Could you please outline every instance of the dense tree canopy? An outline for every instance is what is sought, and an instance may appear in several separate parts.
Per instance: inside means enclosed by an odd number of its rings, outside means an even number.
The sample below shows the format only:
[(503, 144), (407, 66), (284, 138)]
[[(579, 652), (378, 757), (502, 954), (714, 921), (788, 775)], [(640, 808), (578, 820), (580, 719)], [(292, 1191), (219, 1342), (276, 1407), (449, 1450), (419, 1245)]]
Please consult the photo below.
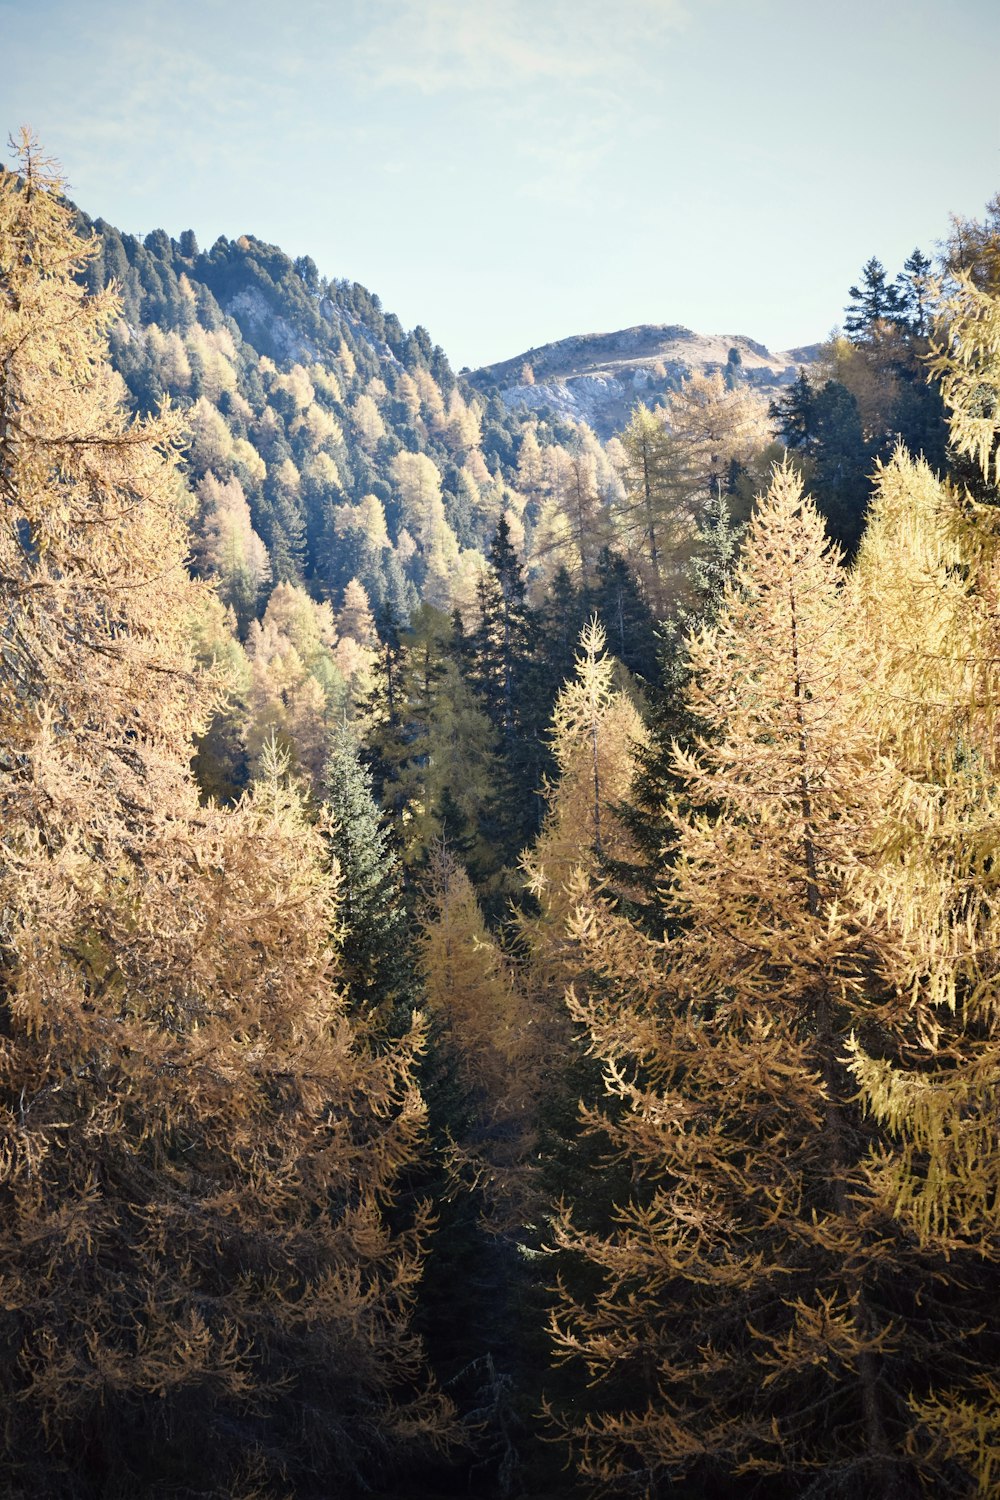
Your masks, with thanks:
[(982, 223), (956, 221), (939, 270), (917, 249), (894, 277), (872, 256), (852, 289), (845, 325), (783, 390), (766, 393), (746, 351), (688, 376), (660, 367), (611, 437), (458, 378), (422, 327), (407, 332), (371, 293), (248, 235), (201, 249), (192, 233), (131, 236), (77, 214), (31, 139), (0, 184), (0, 1296), (4, 1495), (346, 1497), (554, 1500), (598, 1493), (695, 1497), (991, 1495), (998, 1485), (999, 1232), (996, 726), (1000, 389), (996, 203)]

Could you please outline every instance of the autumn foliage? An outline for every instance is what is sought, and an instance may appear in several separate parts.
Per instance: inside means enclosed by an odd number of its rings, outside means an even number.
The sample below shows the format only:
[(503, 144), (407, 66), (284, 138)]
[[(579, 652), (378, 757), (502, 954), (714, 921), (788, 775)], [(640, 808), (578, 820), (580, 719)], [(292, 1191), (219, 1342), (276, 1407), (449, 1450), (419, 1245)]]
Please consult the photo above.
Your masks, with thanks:
[[(193, 242), (82, 235), (52, 165), (26, 133), (0, 199), (0, 1492), (20, 1497), (401, 1497), (611, 1495), (781, 1499), (995, 1495), (1000, 1490), (998, 757), (1000, 377), (995, 224), (966, 226), (944, 290), (920, 274), (919, 353), (951, 426), (948, 466), (868, 433), (861, 448), (871, 505), (850, 511), (848, 566), (806, 490), (829, 491), (837, 412), (869, 428), (902, 378), (877, 364), (918, 336), (877, 316), (826, 356), (849, 386), (800, 377), (776, 409), (791, 450), (772, 465), (763, 396), (731, 365), (684, 381), (603, 445), (582, 425), (561, 430), (454, 379), (422, 330), (406, 335), (359, 287), (328, 283), (248, 236), (201, 256)], [(252, 261), (294, 285), (316, 355), (259, 354), (205, 290)], [(160, 257), (165, 324), (127, 327), (117, 281)], [(381, 331), (353, 342), (354, 305)], [(121, 283), (133, 311), (154, 293)]]
[(278, 752), (263, 752), (259, 781), (234, 810), (201, 807), (190, 771), (193, 733), (206, 723), (214, 684), (195, 671), (185, 633), (200, 590), (186, 572), (185, 490), (176, 465), (179, 428), (169, 413), (144, 423), (129, 419), (102, 343), (116, 299), (86, 295), (74, 276), (88, 257), (49, 166), (26, 138), (18, 176), (0, 177), (0, 612), (0, 906), (0, 1123), (4, 1474), (7, 1494), (326, 1494), (333, 1472), (350, 1491), (406, 1447), (443, 1438), (448, 1407), (429, 1387), (409, 1321), (428, 1218), (420, 1207), (401, 1228), (386, 1218), (398, 1177), (417, 1149), (424, 1111), (412, 1077), (421, 1033), (376, 1053), (347, 1013), (336, 975), (337, 893), (319, 831), (307, 823)]

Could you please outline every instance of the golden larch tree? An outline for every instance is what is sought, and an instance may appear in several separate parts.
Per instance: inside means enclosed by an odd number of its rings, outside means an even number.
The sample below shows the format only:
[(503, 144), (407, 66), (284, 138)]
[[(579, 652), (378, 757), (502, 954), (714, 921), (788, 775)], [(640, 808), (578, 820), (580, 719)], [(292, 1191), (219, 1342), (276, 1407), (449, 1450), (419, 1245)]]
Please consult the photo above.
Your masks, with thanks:
[(464, 1096), (462, 1131), (453, 1135), (453, 1164), (467, 1183), (475, 1183), (495, 1223), (517, 1221), (537, 1157), (538, 1104), (541, 1087), (537, 1016), (514, 971), (487, 928), (469, 877), (446, 844), (440, 842), (431, 850), (425, 886), (420, 951), (429, 1019), (436, 1023), (440, 1042), (452, 1056)]
[(414, 1160), (424, 1121), (413, 1073), (420, 1035), (376, 1052), (349, 1019), (335, 976), (336, 894), (319, 832), (308, 825), (275, 752), (263, 755), (261, 782), (233, 811), (201, 807), (190, 771), (193, 733), (207, 723), (215, 688), (194, 670), (187, 634), (201, 588), (186, 573), (187, 534), (174, 419), (131, 422), (103, 338), (118, 309), (113, 293), (88, 298), (75, 277), (88, 258), (52, 170), (26, 135), (17, 173), (0, 175), (0, 682), (0, 1218), (3, 1464), (7, 1494), (259, 1496), (359, 1488), (399, 1450), (445, 1435), (448, 1408), (428, 1385), (409, 1320), (428, 1221), (419, 1211), (404, 1230), (390, 1230), (386, 1214), (399, 1173)]
[(580, 885), (598, 881), (607, 862), (627, 865), (638, 858), (633, 841), (618, 811), (629, 795), (635, 768), (635, 755), (646, 737), (641, 715), (620, 680), (620, 667), (607, 652), (605, 631), (595, 615), (582, 630), (574, 676), (563, 685), (553, 711), (551, 737), (557, 774), (548, 794), (548, 807), (540, 834), (522, 858), (523, 876), (539, 910), (520, 918), (521, 932), (528, 948), (534, 990), (561, 1000), (562, 990), (575, 974), (568, 924)]
[(568, 1258), (565, 1284), (552, 1323), (558, 1353), (588, 1374), (590, 1415), (565, 1418), (583, 1472), (594, 1480), (647, 1494), (684, 1475), (711, 1487), (764, 1472), (787, 1493), (903, 1496), (917, 1493), (920, 1465), (906, 1449), (916, 1424), (909, 1397), (927, 1386), (928, 1369), (959, 1368), (968, 1324), (937, 1290), (941, 1261), (898, 1221), (869, 1178), (869, 1156), (882, 1140), (843, 1065), (852, 1035), (873, 1042), (901, 1019), (908, 1002), (892, 982), (889, 960), (898, 937), (890, 921), (865, 905), (898, 776), (879, 755), (877, 718), (863, 689), (866, 667), (821, 520), (786, 466), (759, 507), (715, 622), (689, 642), (693, 681), (689, 706), (708, 728), (700, 748), (676, 756), (686, 800), (674, 813), (677, 848), (672, 894), (679, 934), (664, 944), (643, 937), (592, 891), (580, 900), (571, 926), (591, 983), (571, 999), (571, 1010), (604, 1067), (609, 1104), (586, 1117), (630, 1174), (632, 1186), (606, 1231), (578, 1227), (568, 1206), (559, 1219), (556, 1242)]
[[(886, 1140), (870, 1164), (871, 1188), (919, 1244), (948, 1262), (950, 1287), (964, 1286), (973, 1300), (965, 1371), (940, 1370), (930, 1389), (914, 1388), (911, 1404), (922, 1425), (910, 1440), (914, 1454), (930, 1465), (951, 1464), (974, 1475), (980, 1495), (993, 1494), (1000, 1479), (1000, 1445), (995, 1368), (1000, 1242), (1000, 1159), (995, 1132), (1000, 1089), (1000, 1009), (998, 1005), (1000, 802), (997, 792), (997, 601), (1000, 596), (1000, 550), (995, 509), (939, 481), (924, 464), (899, 451), (878, 472), (872, 511), (851, 584), (857, 599), (858, 646), (878, 665), (867, 683), (879, 716), (879, 743), (898, 768), (897, 792), (888, 802), (884, 855), (865, 895), (869, 920), (892, 921), (897, 937), (886, 970), (909, 1002), (888, 1035), (850, 1038), (850, 1070), (868, 1112), (883, 1128)], [(948, 309), (954, 379), (942, 381), (953, 412), (952, 443), (990, 479), (996, 443), (984, 383), (997, 381), (995, 306), (966, 321), (971, 305), (990, 301), (967, 282)]]

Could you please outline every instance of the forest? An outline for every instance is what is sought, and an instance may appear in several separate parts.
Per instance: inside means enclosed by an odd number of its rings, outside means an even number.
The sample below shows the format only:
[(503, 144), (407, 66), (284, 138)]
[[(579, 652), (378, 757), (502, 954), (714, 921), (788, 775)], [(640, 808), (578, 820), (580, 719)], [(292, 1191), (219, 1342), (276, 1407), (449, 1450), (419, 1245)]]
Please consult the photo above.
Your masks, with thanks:
[(1000, 721), (1000, 196), (893, 274), (872, 254), (846, 294), (843, 328), (780, 390), (755, 386), (739, 361), (671, 382), (605, 442), (584, 424), (518, 407), (456, 373), (423, 327), (407, 332), (372, 293), (247, 235), (201, 250), (193, 233), (127, 235), (69, 202), (58, 167), (25, 130), (0, 184), (0, 1495), (6, 1500), (451, 1500), (805, 1500), (1000, 1495)]

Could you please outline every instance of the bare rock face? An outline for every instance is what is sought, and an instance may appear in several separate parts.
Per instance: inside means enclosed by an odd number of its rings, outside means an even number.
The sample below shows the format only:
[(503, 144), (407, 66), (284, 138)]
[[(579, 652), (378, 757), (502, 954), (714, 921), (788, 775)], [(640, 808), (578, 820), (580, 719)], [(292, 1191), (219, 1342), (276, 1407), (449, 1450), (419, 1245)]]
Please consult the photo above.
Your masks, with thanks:
[(700, 335), (679, 325), (643, 325), (607, 334), (580, 335), (526, 351), (518, 357), (471, 372), (470, 381), (481, 390), (497, 390), (509, 409), (521, 408), (588, 423), (604, 440), (625, 426), (636, 402), (652, 402), (678, 386), (688, 375), (735, 367), (741, 379), (763, 387), (778, 387), (793, 381), (799, 368), (815, 360), (818, 345), (773, 354), (763, 345), (741, 335)]
[(316, 351), (311, 342), (302, 336), (289, 320), (277, 313), (263, 293), (256, 287), (250, 286), (233, 293), (224, 303), (225, 310), (236, 320), (248, 341), (256, 347), (274, 350), (280, 358), (291, 362), (316, 359)]

